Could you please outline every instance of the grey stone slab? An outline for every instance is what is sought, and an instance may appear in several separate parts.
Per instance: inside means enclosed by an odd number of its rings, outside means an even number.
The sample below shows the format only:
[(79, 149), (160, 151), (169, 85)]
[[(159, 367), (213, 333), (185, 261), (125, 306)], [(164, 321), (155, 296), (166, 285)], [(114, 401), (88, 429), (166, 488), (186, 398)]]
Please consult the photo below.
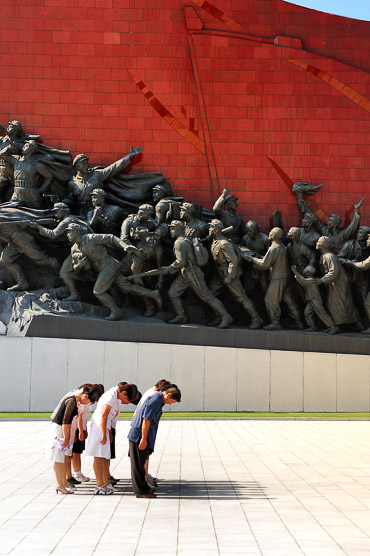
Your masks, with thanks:
[(233, 348), (209, 347), (205, 347), (205, 354), (204, 401), (204, 407), (205, 411), (235, 411), (237, 406), (236, 387), (237, 361), (237, 350)]
[[(87, 382), (96, 383), (104, 383), (104, 343), (100, 342), (81, 340), (69, 340), (68, 367), (68, 379), (67, 381), (68, 389), (72, 389), (79, 385)], [(108, 384), (106, 387), (110, 387)]]
[(269, 411), (270, 395), (271, 358), (270, 351), (253, 349), (237, 349), (237, 411)]
[(163, 378), (169, 379), (171, 371), (171, 346), (168, 344), (146, 343), (145, 344), (141, 344), (138, 356), (138, 384), (143, 392), (154, 385), (159, 380)]
[(32, 343), (31, 387), (30, 396), (30, 411), (46, 411), (53, 410), (61, 397), (60, 392), (68, 392), (67, 373), (69, 342), (65, 339), (45, 339), (33, 338)]
[(17, 338), (4, 336), (0, 336), (1, 381), (3, 386), (0, 389), (0, 411), (30, 411), (31, 368), (32, 344), (32, 338)]
[(337, 355), (329, 353), (312, 353), (306, 352), (304, 355), (304, 410), (308, 412), (312, 412), (331, 411), (335, 412), (337, 408)]
[(370, 359), (368, 356), (356, 355), (351, 355), (337, 354), (337, 411), (369, 411), (369, 387)]
[(173, 345), (171, 349), (170, 374), (171, 382), (179, 385), (182, 393), (182, 402), (178, 405), (170, 406), (170, 409), (184, 411), (202, 411), (204, 408), (204, 384), (205, 348), (201, 346), (193, 346)]
[(163, 343), (187, 345), (196, 345), (258, 349), (287, 350), (311, 352), (361, 354), (366, 355), (370, 353), (370, 338), (364, 335), (351, 333), (342, 333), (333, 337), (323, 333), (312, 333), (290, 330), (270, 332), (262, 330), (252, 331), (245, 327), (231, 327), (225, 330), (193, 324), (185, 325), (169, 325), (158, 319), (144, 319), (143, 317), (115, 322), (108, 322), (103, 319), (89, 319), (81, 317), (66, 317), (51, 315), (42, 315), (34, 317), (25, 334), (30, 337), (50, 337), (74, 339), (83, 339), (134, 342)]
[(278, 351), (271, 351), (271, 398), (270, 411), (303, 411), (303, 354), (298, 352)]

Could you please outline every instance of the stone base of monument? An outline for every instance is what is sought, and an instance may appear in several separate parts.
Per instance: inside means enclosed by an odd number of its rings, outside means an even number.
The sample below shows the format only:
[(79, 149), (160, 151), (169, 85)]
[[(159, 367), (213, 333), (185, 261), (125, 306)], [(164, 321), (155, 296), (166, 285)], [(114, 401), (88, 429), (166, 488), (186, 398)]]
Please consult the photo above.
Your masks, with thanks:
[(75, 316), (43, 314), (43, 313), (33, 315), (21, 332), (16, 325), (8, 325), (8, 335), (33, 337), (96, 340), (105, 341), (151, 343), (183, 345), (207, 346), (312, 352), (359, 354), (368, 355), (370, 351), (370, 336), (349, 332), (334, 336), (321, 332), (308, 332), (292, 330), (273, 331), (257, 330), (250, 330), (246, 327), (231, 327), (221, 330), (215, 327), (194, 324), (180, 325), (169, 325), (163, 319), (169, 318), (170, 314), (160, 313), (155, 317), (147, 318), (130, 308), (124, 310), (125, 318), (119, 321), (109, 322), (104, 319), (108, 311), (102, 308), (90, 306), (100, 318), (87, 318), (86, 313), (86, 306), (84, 315), (75, 314)]
[[(174, 325), (166, 324), (174, 314), (160, 311), (153, 317), (144, 317), (144, 307), (132, 305), (122, 308), (122, 320), (112, 322), (104, 320), (109, 310), (97, 305), (64, 300), (68, 292), (62, 288), (47, 291), (17, 292), (0, 291), (0, 318), (7, 327), (6, 334), (0, 337), (2, 384), (0, 391), (0, 410), (5, 411), (48, 411), (53, 409), (62, 394), (85, 382), (103, 383), (107, 388), (122, 380), (136, 383), (143, 392), (161, 378), (166, 378), (179, 385), (182, 391), (182, 403), (169, 411), (212, 411), (357, 412), (370, 410), (370, 337), (348, 329), (335, 336), (319, 332), (309, 332), (287, 329), (281, 331), (251, 330), (240, 321), (226, 329), (198, 324)], [(194, 316), (208, 320), (210, 315), (200, 313)], [(132, 406), (125, 406), (124, 411), (132, 411)]]
[[(170, 407), (170, 411), (201, 411), (326, 412), (370, 412), (370, 356), (366, 355), (279, 350), (275, 349), (256, 349), (175, 344), (163, 335), (161, 343), (125, 341), (110, 341), (0, 336), (2, 387), (0, 391), (0, 411), (51, 411), (63, 394), (86, 382), (103, 383), (107, 389), (123, 380), (136, 383), (142, 392), (162, 378), (167, 378), (178, 385), (182, 392), (182, 402)], [(133, 411), (133, 405), (123, 406), (123, 411)], [(195, 335), (202, 333), (201, 327), (195, 327)], [(115, 323), (118, 327), (132, 323)], [(169, 328), (163, 324), (163, 333)], [(80, 323), (82, 329), (88, 321)], [(182, 327), (183, 333), (189, 327)]]

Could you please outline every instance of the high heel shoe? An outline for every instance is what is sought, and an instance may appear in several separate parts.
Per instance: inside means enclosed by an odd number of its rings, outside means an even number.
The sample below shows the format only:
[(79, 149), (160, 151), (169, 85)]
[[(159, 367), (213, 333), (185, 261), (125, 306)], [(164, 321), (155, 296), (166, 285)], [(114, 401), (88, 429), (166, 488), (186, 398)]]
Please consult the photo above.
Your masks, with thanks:
[(74, 492), (66, 489), (67, 488), (60, 487), (56, 487), (56, 493), (59, 494), (57, 493), (66, 494), (64, 495), (69, 494), (74, 494)]

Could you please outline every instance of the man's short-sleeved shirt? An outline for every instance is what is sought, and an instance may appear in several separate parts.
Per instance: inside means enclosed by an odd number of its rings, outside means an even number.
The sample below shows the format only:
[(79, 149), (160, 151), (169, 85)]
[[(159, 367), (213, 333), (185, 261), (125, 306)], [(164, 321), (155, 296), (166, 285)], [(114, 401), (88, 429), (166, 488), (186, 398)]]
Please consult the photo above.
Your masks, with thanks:
[(159, 422), (162, 415), (163, 407), (163, 396), (161, 392), (158, 392), (147, 398), (139, 410), (135, 418), (128, 436), (129, 440), (136, 443), (140, 441), (142, 436), (142, 425), (143, 419), (150, 421), (150, 425), (147, 440), (147, 445), (149, 449), (154, 450), (155, 441)]

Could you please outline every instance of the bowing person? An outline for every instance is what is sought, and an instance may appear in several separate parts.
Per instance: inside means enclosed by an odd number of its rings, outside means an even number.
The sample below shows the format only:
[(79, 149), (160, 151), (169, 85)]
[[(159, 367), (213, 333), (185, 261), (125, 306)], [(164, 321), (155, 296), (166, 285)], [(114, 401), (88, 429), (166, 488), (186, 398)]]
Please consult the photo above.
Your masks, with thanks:
[(53, 417), (45, 448), (45, 459), (54, 462), (54, 470), (57, 483), (56, 492), (64, 494), (73, 494), (73, 490), (71, 490), (66, 478), (67, 472), (67, 468), (66, 459), (72, 455), (72, 447), (74, 439), (73, 430), (71, 424), (74, 417), (78, 415), (78, 408), (79, 404), (83, 405), (95, 403), (98, 399), (100, 395), (100, 391), (98, 387), (85, 386), (81, 392), (68, 396), (60, 402), (56, 412)]
[(157, 496), (150, 487), (146, 479), (146, 475), (145, 464), (150, 454), (153, 453), (159, 421), (162, 415), (163, 405), (169, 405), (181, 401), (181, 391), (172, 385), (166, 390), (156, 392), (147, 398), (137, 413), (128, 435), (129, 443), (129, 452), (131, 464), (131, 473), (133, 488), (137, 498), (153, 498)]
[(91, 418), (91, 426), (88, 438), (86, 450), (86, 455), (94, 457), (94, 471), (96, 478), (96, 488), (93, 494), (100, 495), (113, 494), (114, 488), (109, 483), (109, 462), (111, 455), (111, 442), (113, 438), (111, 428), (116, 412), (119, 407), (119, 401), (123, 404), (128, 404), (135, 401), (138, 396), (138, 391), (136, 385), (123, 382), (122, 382), (106, 391), (101, 397)]

